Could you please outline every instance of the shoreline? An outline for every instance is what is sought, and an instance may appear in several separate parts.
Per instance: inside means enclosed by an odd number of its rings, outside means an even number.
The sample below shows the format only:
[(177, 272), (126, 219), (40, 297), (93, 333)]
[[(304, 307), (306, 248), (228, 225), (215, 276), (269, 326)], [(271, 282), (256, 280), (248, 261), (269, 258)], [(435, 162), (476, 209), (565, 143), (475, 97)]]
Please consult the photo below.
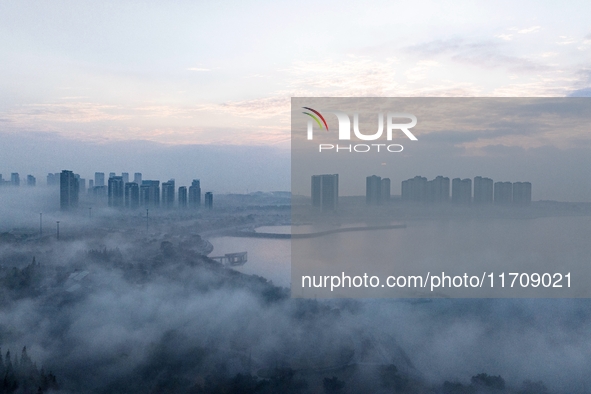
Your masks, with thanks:
[(294, 234), (266, 233), (262, 233), (254, 231), (231, 231), (224, 234), (231, 237), (252, 238), (284, 239), (299, 239), (314, 238), (337, 233), (363, 231), (370, 231), (392, 229), (407, 228), (406, 224), (397, 224), (395, 225), (365, 226), (349, 227), (323, 231), (310, 233)]

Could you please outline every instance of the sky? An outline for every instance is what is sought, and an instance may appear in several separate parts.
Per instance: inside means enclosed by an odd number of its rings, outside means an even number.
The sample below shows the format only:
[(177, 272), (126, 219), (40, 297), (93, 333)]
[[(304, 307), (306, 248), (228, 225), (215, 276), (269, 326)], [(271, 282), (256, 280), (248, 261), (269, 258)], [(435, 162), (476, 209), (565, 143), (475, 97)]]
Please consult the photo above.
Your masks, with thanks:
[[(408, 96), (467, 97), (495, 96), (506, 97), (588, 96), (591, 92), (591, 29), (588, 23), (591, 3), (572, 1), (567, 7), (557, 2), (522, 1), (486, 2), (457, 1), (371, 2), (324, 1), (272, 2), (250, 1), (216, 3), (188, 1), (163, 2), (5, 1), (0, 3), (0, 111), (0, 144), (9, 142), (16, 135), (37, 145), (48, 139), (60, 144), (107, 144), (138, 141), (168, 145), (198, 145), (265, 146), (288, 151), (290, 144), (290, 97), (357, 96), (403, 97)], [(17, 162), (0, 158), (0, 171), (6, 173), (31, 164), (31, 159), (24, 150)], [(269, 184), (253, 182), (251, 187), (263, 189), (286, 188), (280, 183)], [(98, 169), (99, 171), (136, 171), (142, 168)], [(75, 167), (80, 164), (73, 159), (63, 164)], [(41, 167), (32, 169), (43, 175)], [(540, 147), (523, 145), (523, 149)]]

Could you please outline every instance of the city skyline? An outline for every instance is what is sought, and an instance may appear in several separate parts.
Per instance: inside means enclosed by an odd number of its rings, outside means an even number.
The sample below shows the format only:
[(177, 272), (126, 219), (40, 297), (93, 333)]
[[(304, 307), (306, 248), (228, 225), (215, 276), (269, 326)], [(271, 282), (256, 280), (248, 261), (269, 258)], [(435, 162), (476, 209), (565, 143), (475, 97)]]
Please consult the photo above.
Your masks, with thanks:
[[(532, 201), (532, 182), (513, 182), (499, 181), (495, 182), (490, 178), (476, 176), (473, 184), (472, 179), (453, 178), (450, 183), (450, 178), (439, 175), (431, 180), (421, 176), (401, 181), (401, 193), (398, 200), (404, 202), (443, 203), (484, 205), (488, 204), (503, 205), (509, 204), (522, 205), (529, 205)], [(317, 207), (324, 211), (333, 211), (337, 209), (339, 196), (339, 174), (312, 175), (310, 194), (312, 206)], [(374, 175), (366, 176), (365, 189), (365, 199), (367, 205), (381, 205), (389, 202), (391, 198), (391, 179)]]
[[(93, 180), (89, 180), (89, 187), (85, 188), (86, 180), (68, 170), (63, 170), (60, 174), (48, 173), (47, 178), (47, 187), (56, 186), (55, 181), (59, 174), (60, 202), (61, 210), (69, 210), (78, 208), (79, 196), (82, 195), (86, 202), (91, 202), (96, 205), (106, 205), (112, 208), (122, 208), (133, 209), (142, 208), (185, 209), (189, 207), (197, 210), (201, 205), (201, 191), (199, 179), (193, 179), (190, 187), (178, 186), (178, 201), (174, 178), (164, 182), (153, 180), (143, 179), (143, 173), (135, 172), (133, 182), (129, 182), (129, 173), (123, 172), (120, 177), (114, 172), (109, 173), (109, 177), (105, 183), (105, 172), (95, 172)], [(204, 206), (209, 209), (213, 209), (213, 193), (209, 191), (204, 194), (205, 202)]]
[[(414, 201), (447, 202), (463, 203), (470, 202), (478, 204), (510, 202), (516, 199), (531, 202), (531, 182), (510, 182), (504, 181), (494, 182), (490, 177), (474, 176), (474, 182), (469, 178), (453, 178), (450, 185), (450, 178), (439, 175), (430, 181), (425, 177), (419, 176), (401, 181), (401, 191), (398, 196), (403, 200)], [(158, 192), (158, 206), (162, 195), (162, 203), (164, 207), (174, 205), (176, 201), (179, 207), (198, 206), (201, 202), (200, 179), (194, 179), (189, 187), (181, 185), (175, 190), (175, 179), (171, 178), (166, 182), (162, 182), (162, 194), (160, 194), (160, 181), (152, 180), (143, 180), (143, 174), (139, 172), (134, 173), (134, 181), (125, 183), (125, 179), (129, 180), (129, 173), (124, 172), (118, 177), (115, 172), (111, 172), (105, 185), (105, 172), (95, 172), (94, 179), (89, 179), (89, 188), (85, 187), (86, 179), (77, 174), (72, 174), (80, 184), (79, 190), (96, 196), (105, 193), (109, 206), (120, 207), (138, 206), (140, 199), (141, 184), (148, 189), (153, 182)], [(391, 178), (372, 175), (366, 177), (365, 197), (368, 205), (380, 204), (391, 199)], [(334, 183), (336, 188), (336, 201), (338, 201), (338, 174), (332, 175), (312, 175), (312, 196), (316, 195), (316, 206), (321, 206), (322, 182), (323, 177), (337, 177)], [(46, 186), (61, 185), (61, 173), (48, 173)], [(4, 181), (0, 173), (0, 185), (19, 186), (19, 173), (11, 173), (11, 181)], [(36, 177), (27, 174), (27, 186), (36, 186)], [(421, 191), (417, 191), (413, 183), (420, 183)], [(142, 200), (150, 200), (145, 195)], [(178, 200), (174, 197), (178, 191)]]

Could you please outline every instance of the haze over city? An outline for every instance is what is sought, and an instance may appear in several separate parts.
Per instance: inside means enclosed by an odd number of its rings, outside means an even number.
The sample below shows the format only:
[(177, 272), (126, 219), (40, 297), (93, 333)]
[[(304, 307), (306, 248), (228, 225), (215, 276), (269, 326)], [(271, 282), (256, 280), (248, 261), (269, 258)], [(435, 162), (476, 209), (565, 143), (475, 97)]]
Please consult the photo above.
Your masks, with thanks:
[[(0, 394), (47, 393), (307, 393), (566, 394), (591, 392), (591, 306), (588, 295), (591, 218), (590, 156), (591, 36), (589, 2), (543, 3), (537, 1), (455, 2), (251, 1), (214, 2), (209, 1), (0, 1), (0, 238)], [(401, 136), (404, 151), (358, 163), (341, 156), (318, 156), (318, 146), (300, 156), (291, 134), (304, 141), (308, 118), (300, 109), (325, 100), (387, 98), (414, 103), (416, 142)], [(505, 113), (478, 106), (482, 98), (505, 98)], [(360, 114), (363, 131), (376, 127), (373, 106)], [(321, 283), (339, 274), (344, 286), (335, 290)], [(411, 287), (411, 277), (433, 285), (433, 277), (440, 279), (437, 287)], [(314, 144), (337, 135), (315, 131)], [(511, 287), (498, 285), (512, 274), (520, 277)], [(440, 111), (424, 103), (442, 97)], [(336, 129), (336, 117), (329, 115), (326, 128)], [(354, 285), (365, 274), (371, 286)]]
[[(205, 3), (179, 2), (168, 4), (158, 2), (121, 4), (107, 1), (91, 5), (70, 1), (49, 4), (24, 1), (0, 4), (0, 33), (9, 39), (0, 42), (0, 168), (5, 172), (45, 173), (71, 169), (88, 177), (102, 165), (101, 160), (113, 161), (118, 167), (101, 171), (141, 171), (163, 179), (160, 168), (172, 173), (194, 158), (196, 168), (207, 170), (208, 163), (216, 162), (217, 178), (234, 187), (215, 185), (215, 190), (235, 192), (288, 189), (290, 96), (493, 96), (516, 97), (547, 96), (582, 96), (589, 95), (591, 35), (583, 9), (589, 8), (585, 2), (572, 2), (568, 8), (553, 3), (537, 8), (537, 2), (506, 2), (491, 4), (456, 2), (450, 4), (373, 2), (369, 4), (350, 2), (281, 3), (237, 2), (220, 7)], [(578, 171), (589, 153), (589, 136), (565, 130), (527, 138), (524, 130), (514, 128), (499, 136), (465, 133), (436, 136), (441, 149), (422, 159), (424, 166), (456, 159), (464, 167), (481, 157), (489, 168), (494, 158), (522, 148), (524, 156), (543, 157), (550, 151), (555, 159), (540, 173)], [(590, 202), (589, 190), (580, 190), (570, 196), (542, 194), (537, 198)], [(246, 175), (247, 183), (237, 180), (242, 158), (252, 161), (253, 172), (267, 171), (257, 178)], [(175, 171), (183, 182), (204, 174)], [(266, 146), (264, 151), (239, 147)], [(426, 143), (434, 137), (423, 135), (419, 139)]]

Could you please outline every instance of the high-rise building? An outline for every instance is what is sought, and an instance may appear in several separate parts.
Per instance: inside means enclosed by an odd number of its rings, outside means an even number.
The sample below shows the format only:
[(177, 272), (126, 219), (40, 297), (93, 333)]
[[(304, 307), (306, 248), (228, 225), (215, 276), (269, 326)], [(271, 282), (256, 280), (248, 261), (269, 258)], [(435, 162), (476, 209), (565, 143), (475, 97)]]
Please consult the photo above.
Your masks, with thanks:
[(382, 192), (381, 189), (382, 181), (381, 177), (374, 175), (366, 177), (366, 203), (369, 205), (376, 205), (381, 203)]
[(196, 179), (195, 178), (192, 182), (191, 186), (189, 188), (189, 207), (193, 208), (197, 208), (200, 207), (201, 203), (201, 195), (200, 180)]
[(95, 172), (95, 176), (94, 183), (95, 187), (105, 186), (105, 178), (104, 173), (100, 172)]
[(93, 190), (94, 186), (94, 181), (93, 179), (89, 179), (88, 190), (88, 194), (91, 194)]
[(20, 186), (20, 177), (18, 173), (11, 173), (11, 185), (14, 186)]
[(63, 170), (60, 175), (60, 206), (62, 210), (67, 210), (75, 208), (78, 206), (79, 188), (78, 180), (76, 179), (75, 174), (71, 171)]
[(137, 185), (141, 185), (142, 181), (142, 173), (136, 172), (134, 175), (134, 181), (132, 182), (139, 184)]
[(470, 204), (472, 199), (472, 180), (468, 178), (465, 179), (455, 178), (452, 181), (452, 202), (455, 203), (466, 204)]
[(123, 177), (119, 176), (111, 176), (108, 181), (108, 205), (111, 207), (124, 207), (124, 188)]
[(339, 185), (338, 180), (338, 174), (325, 174), (323, 175), (313, 175), (311, 178), (311, 189), (312, 205), (319, 208), (323, 211), (334, 211), (338, 206), (338, 189)]
[(176, 180), (172, 179), (167, 182), (162, 182), (162, 207), (169, 209), (174, 208), (175, 194), (175, 181)]
[(123, 172), (122, 175), (123, 180), (124, 184), (129, 183), (129, 173), (125, 172)]
[(78, 183), (79, 191), (79, 195), (81, 191), (86, 189), (86, 181), (83, 177), (82, 179), (79, 174), (74, 174), (75, 177)]
[(60, 174), (58, 173), (48, 173), (47, 178), (47, 186), (59, 186), (60, 184)]
[(389, 178), (382, 178), (381, 183), (381, 199), (383, 203), (387, 203), (390, 199), (391, 195), (391, 182)]
[(493, 191), (494, 189), (493, 184), (493, 180), (489, 178), (484, 178), (480, 176), (474, 177), (474, 204), (493, 204)]
[(414, 178), (403, 181), (401, 185), (401, 199), (404, 201), (425, 202), (427, 198), (427, 178), (419, 176), (415, 176)]
[(0, 186), (3, 186), (4, 185), (4, 181), (1, 173), (0, 176)]
[(124, 196), (125, 203), (125, 207), (132, 209), (135, 209), (139, 207), (140, 195), (140, 189), (138, 184), (134, 182), (130, 183), (125, 183), (125, 198)]
[(186, 186), (182, 186), (178, 188), (178, 202), (179, 208), (183, 209), (187, 207), (187, 188)]
[(494, 204), (507, 204), (512, 202), (512, 182), (494, 182)]
[(160, 207), (160, 181), (152, 180), (143, 180), (140, 189), (140, 205), (146, 207)]
[(439, 176), (427, 182), (426, 193), (426, 201), (430, 202), (439, 203), (449, 202), (450, 194), (450, 180), (448, 177)]
[(36, 178), (32, 175), (27, 175), (27, 186), (36, 186)]
[(109, 174), (109, 178), (115, 177), (116, 175), (116, 173), (114, 172), (110, 172)]
[(205, 201), (205, 207), (208, 209), (212, 209), (213, 207), (213, 193), (211, 192), (206, 192), (204, 197)]
[(79, 183), (79, 191), (85, 191), (86, 189), (86, 179), (84, 178), (80, 178), (78, 174), (77, 178)]
[(529, 205), (531, 202), (531, 182), (515, 182), (512, 186), (512, 197), (513, 203), (523, 205)]

